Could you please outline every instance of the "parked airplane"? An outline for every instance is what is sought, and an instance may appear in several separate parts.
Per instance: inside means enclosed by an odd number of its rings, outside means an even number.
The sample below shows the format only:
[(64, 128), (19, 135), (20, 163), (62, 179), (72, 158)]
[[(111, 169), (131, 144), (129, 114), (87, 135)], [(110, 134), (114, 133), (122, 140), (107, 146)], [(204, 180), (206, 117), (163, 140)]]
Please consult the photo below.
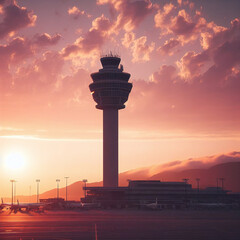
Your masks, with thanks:
[(157, 199), (156, 197), (156, 201), (152, 203), (145, 204), (141, 204), (140, 207), (141, 207), (154, 210), (160, 210), (161, 208), (161, 204), (159, 204)]
[(21, 205), (17, 199), (17, 204), (4, 203), (2, 198), (2, 204), (0, 205), (0, 209), (9, 209), (15, 213), (18, 211), (22, 211), (24, 208), (26, 212), (35, 211), (43, 212), (45, 204), (46, 203), (21, 203)]
[(94, 203), (90, 203), (74, 202), (68, 202), (70, 203), (66, 203), (66, 208), (76, 208), (85, 209), (89, 209), (98, 207), (98, 204)]
[(235, 206), (233, 204), (221, 203), (199, 203), (192, 205), (197, 208), (202, 208), (211, 209), (215, 209), (230, 208)]
[(82, 203), (82, 207), (83, 209), (87, 209), (96, 208), (100, 206), (96, 203)]
[(66, 202), (65, 207), (68, 208), (73, 209), (78, 208), (82, 208), (82, 203), (80, 202)]

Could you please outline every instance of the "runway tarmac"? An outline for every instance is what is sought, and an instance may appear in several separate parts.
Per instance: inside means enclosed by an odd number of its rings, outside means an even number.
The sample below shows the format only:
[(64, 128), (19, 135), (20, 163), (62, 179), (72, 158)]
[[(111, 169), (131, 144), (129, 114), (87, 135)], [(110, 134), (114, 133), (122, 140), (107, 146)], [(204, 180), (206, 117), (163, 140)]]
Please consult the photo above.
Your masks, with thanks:
[(148, 240), (201, 240), (240, 240), (240, 211), (226, 210), (190, 211), (176, 210), (155, 211), (133, 210), (90, 210), (88, 211), (49, 211), (41, 214), (33, 213), (29, 214), (25, 213), (15, 213), (4, 212), (0, 214), (0, 239), (23, 240), (38, 240), (42, 239), (57, 240), (65, 240), (69, 239), (88, 240), (139, 240), (143, 239)]

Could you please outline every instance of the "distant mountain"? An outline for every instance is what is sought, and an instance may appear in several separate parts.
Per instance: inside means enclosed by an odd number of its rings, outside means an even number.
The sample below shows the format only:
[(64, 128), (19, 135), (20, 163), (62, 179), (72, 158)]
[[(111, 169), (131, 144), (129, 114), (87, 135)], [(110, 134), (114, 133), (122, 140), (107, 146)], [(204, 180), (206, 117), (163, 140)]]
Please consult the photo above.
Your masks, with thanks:
[[(125, 172), (119, 174), (119, 186), (128, 186), (128, 180), (150, 180), (173, 181), (182, 181), (183, 178), (189, 178), (189, 182), (194, 187), (196, 187), (196, 178), (200, 178), (200, 188), (204, 188), (210, 186), (216, 186), (217, 182), (216, 178), (224, 178), (224, 188), (236, 192), (240, 192), (240, 152), (233, 152), (231, 153), (211, 156), (193, 159), (189, 159), (182, 161), (174, 161), (160, 165), (136, 169)], [(68, 186), (68, 200), (78, 200), (85, 195), (83, 190), (84, 182), (78, 181)], [(55, 198), (57, 194), (57, 189), (53, 189), (40, 194), (40, 199), (47, 198)], [(17, 196), (20, 202), (36, 201), (36, 195), (30, 196)], [(65, 198), (65, 187), (59, 189), (59, 196)], [(102, 186), (102, 182), (96, 182), (94, 183), (87, 183), (87, 186)], [(6, 201), (11, 201), (11, 199), (3, 199)], [(219, 180), (219, 187), (221, 184)]]

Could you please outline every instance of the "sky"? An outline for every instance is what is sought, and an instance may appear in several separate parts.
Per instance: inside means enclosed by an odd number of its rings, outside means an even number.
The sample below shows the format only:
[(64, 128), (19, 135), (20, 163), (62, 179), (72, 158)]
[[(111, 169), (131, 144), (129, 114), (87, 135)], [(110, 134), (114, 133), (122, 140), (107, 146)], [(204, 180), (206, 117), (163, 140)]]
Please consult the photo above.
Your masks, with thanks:
[(10, 179), (17, 179), (17, 194), (29, 194), (30, 185), (35, 192), (36, 179), (40, 179), (40, 192), (56, 187), (56, 178), (61, 179), (60, 185), (65, 186), (64, 177), (69, 176), (69, 183), (87, 178), (89, 182), (102, 181), (102, 112), (96, 108), (88, 87), (91, 82), (90, 74), (101, 69), (99, 57), (111, 51), (121, 56), (124, 71), (131, 73), (130, 81), (134, 85), (125, 108), (119, 112), (119, 166), (120, 172), (143, 167), (157, 165), (171, 161), (217, 154), (239, 150), (240, 136), (240, 2), (236, 0), (200, 0), (196, 1), (182, 0), (171, 1), (129, 0), (40, 0), (20, 0), (16, 1), (0, 0), (0, 196), (7, 196), (11, 194)]

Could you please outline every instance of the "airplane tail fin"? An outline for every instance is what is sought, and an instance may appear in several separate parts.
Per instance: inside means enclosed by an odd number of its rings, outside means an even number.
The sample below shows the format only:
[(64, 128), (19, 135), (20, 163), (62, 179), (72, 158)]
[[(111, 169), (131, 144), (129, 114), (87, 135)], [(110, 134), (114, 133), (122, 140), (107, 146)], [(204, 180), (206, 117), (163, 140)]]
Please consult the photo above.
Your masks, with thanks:
[(19, 200), (17, 198), (17, 202), (19, 206)]

